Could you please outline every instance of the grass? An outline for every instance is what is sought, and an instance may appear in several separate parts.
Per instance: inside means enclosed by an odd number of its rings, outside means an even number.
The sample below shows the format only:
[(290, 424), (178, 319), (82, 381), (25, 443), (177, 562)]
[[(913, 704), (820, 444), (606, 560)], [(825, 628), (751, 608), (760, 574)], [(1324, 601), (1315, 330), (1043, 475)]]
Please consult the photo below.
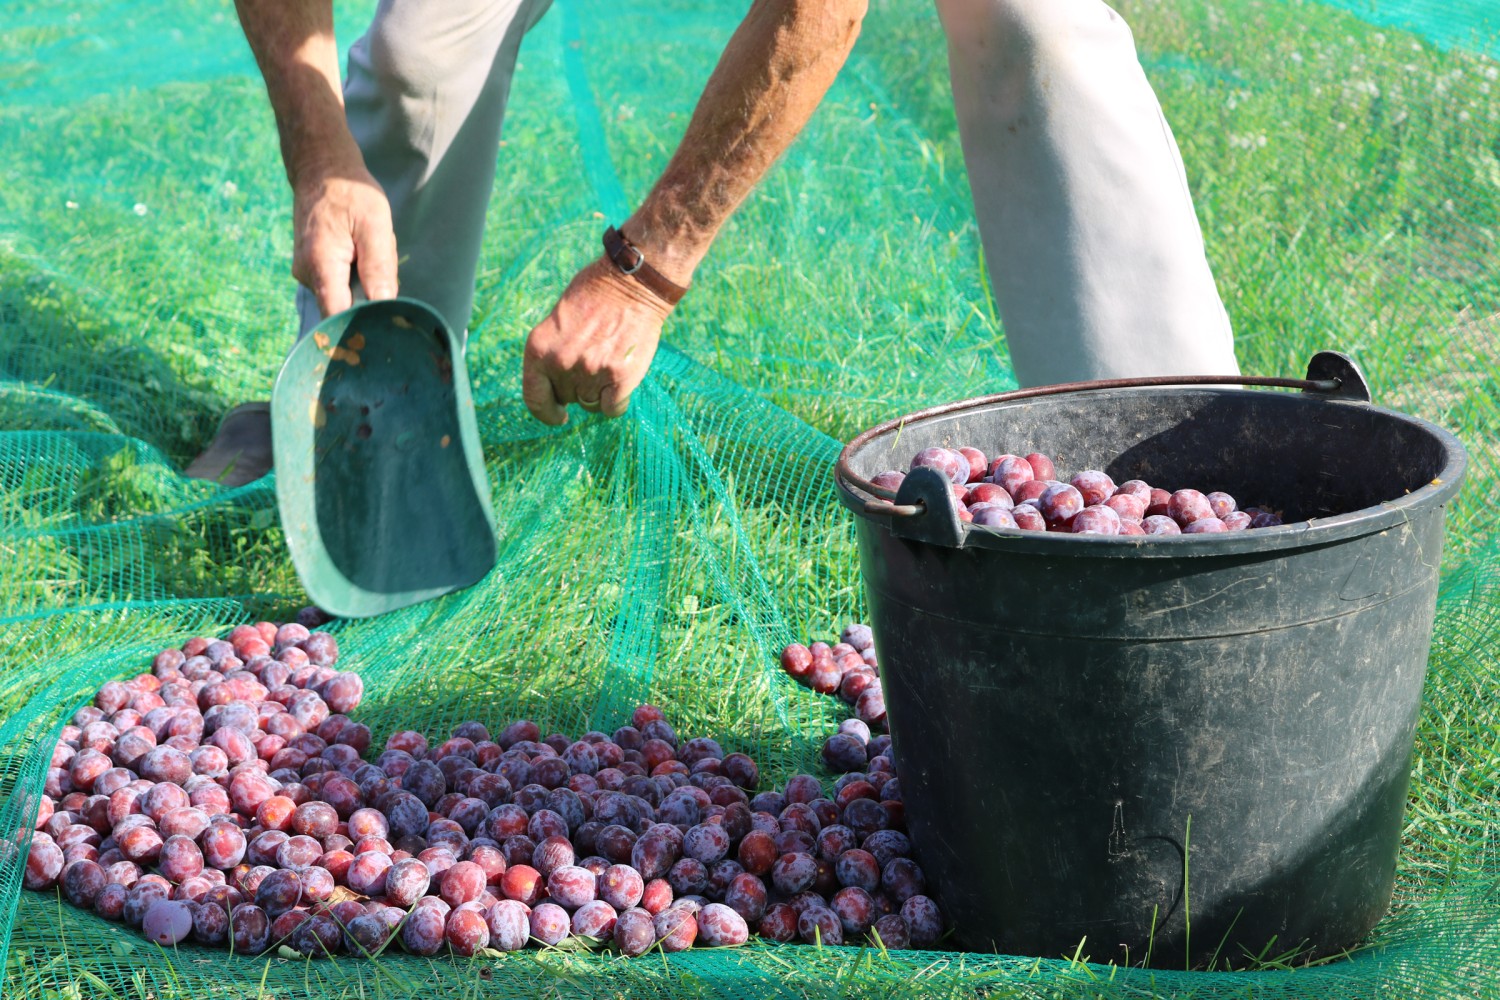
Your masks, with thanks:
[[(523, 48), (488, 224), (469, 359), (499, 521), (500, 568), (472, 591), (341, 629), (348, 662), (367, 677), (366, 717), (381, 741), (396, 724), (437, 732), (463, 719), (530, 716), (567, 733), (611, 724), (638, 699), (660, 702), (679, 726), (756, 754), (771, 779), (813, 767), (817, 742), (838, 713), (773, 670), (774, 649), (791, 638), (830, 634), (864, 609), (851, 529), (826, 488), (836, 442), (893, 413), (1014, 385), (982, 264), (949, 96), (941, 32), (929, 5), (875, 0), (854, 58), (806, 134), (729, 225), (668, 329), (669, 344), (633, 421), (542, 430), (518, 406), (518, 345), (577, 266), (593, 255), (609, 202), (588, 180), (611, 168), (627, 202), (640, 197), (673, 147), (735, 16), (678, 0), (644, 11), (583, 3), (573, 27), (554, 11)], [(1454, 427), (1470, 446), (1475, 468), (1450, 517), (1448, 562), (1394, 910), (1359, 954), (1293, 973), (1174, 975), (1088, 962), (1088, 947), (1044, 960), (975, 955), (762, 947), (628, 963), (570, 952), (529, 953), (494, 962), (219, 960), (195, 949), (156, 955), (135, 935), (17, 889), (14, 867), (0, 869), (6, 997), (238, 997), (446, 995), (1037, 997), (1477, 994), (1495, 960), (1496, 704), (1494, 530), (1487, 519), (1500, 425), (1495, 379), (1500, 321), (1500, 142), (1494, 62), (1297, 0), (1120, 2), (1181, 145), (1245, 371), (1297, 375), (1313, 350), (1334, 346), (1359, 358), (1379, 399)], [(79, 9), (94, 35), (25, 1), (0, 41), (0, 457), (0, 790), (36, 787), (55, 726), (103, 680), (138, 668), (152, 647), (301, 606), (267, 483), (227, 493), (177, 476), (231, 404), (266, 396), (291, 328), (289, 207), (265, 99), (233, 26), (192, 0), (135, 17), (104, 1)], [(115, 37), (106, 85), (85, 93), (57, 65)], [(175, 15), (191, 28), (169, 80), (151, 38)], [(0, 799), (0, 831), (21, 826), (25, 796)], [(1251, 963), (1270, 971), (1306, 963), (1272, 948)], [(586, 56), (582, 90), (564, 55), (574, 41)]]

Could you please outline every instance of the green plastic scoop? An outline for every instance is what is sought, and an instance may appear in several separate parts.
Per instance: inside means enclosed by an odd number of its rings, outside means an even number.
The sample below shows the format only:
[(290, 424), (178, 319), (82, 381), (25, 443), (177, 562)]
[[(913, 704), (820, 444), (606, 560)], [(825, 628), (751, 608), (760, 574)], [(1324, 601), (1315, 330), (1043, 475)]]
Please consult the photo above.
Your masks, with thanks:
[(435, 310), (416, 299), (394, 299), (365, 303), (323, 321), (295, 346), (278, 376), (272, 398), (272, 437), (280, 517), (296, 569), (311, 599), (324, 610), (342, 617), (372, 616), (470, 586), (488, 574), (496, 558), (494, 519), (461, 345)]

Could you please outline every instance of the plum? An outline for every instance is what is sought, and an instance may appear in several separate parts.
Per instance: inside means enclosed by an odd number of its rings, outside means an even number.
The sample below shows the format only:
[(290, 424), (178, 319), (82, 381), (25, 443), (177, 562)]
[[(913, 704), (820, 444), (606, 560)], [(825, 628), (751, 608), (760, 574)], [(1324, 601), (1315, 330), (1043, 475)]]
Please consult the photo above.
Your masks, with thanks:
[(1185, 528), (1194, 521), (1215, 517), (1212, 507), (1203, 493), (1193, 489), (1183, 489), (1175, 492), (1169, 497), (1167, 514), (1181, 526)]
[(1115, 535), (1120, 533), (1121, 519), (1113, 508), (1102, 505), (1087, 506), (1073, 517), (1069, 529), (1076, 534)]
[(1082, 495), (1079, 490), (1071, 485), (1061, 483), (1050, 487), (1040, 496), (1038, 506), (1046, 522), (1049, 529), (1067, 525), (1085, 506)]

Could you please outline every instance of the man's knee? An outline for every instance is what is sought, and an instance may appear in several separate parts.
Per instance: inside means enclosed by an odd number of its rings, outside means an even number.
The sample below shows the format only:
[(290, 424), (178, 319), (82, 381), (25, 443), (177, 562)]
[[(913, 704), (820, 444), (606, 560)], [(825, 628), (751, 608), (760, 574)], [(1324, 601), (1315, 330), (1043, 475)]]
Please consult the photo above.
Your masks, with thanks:
[(453, 63), (443, 57), (430, 26), (424, 26), (420, 17), (420, 3), (389, 1), (382, 4), (363, 41), (367, 71), (382, 93), (408, 95), (429, 94), (442, 89), (445, 77), (455, 69)]
[(492, 76), (499, 52), (519, 48), (520, 40), (550, 6), (550, 0), (492, 0), (484, 4), (433, 4), (418, 0), (386, 0), (381, 4), (362, 44), (367, 54), (368, 70), (385, 92), (413, 95), (442, 93), (455, 86), (471, 86)]
[(1030, 65), (1055, 62), (1072, 48), (1080, 33), (1096, 35), (1101, 32), (1117, 35), (1122, 42), (1131, 43), (1130, 30), (1118, 13), (1101, 0), (935, 0), (951, 46)]

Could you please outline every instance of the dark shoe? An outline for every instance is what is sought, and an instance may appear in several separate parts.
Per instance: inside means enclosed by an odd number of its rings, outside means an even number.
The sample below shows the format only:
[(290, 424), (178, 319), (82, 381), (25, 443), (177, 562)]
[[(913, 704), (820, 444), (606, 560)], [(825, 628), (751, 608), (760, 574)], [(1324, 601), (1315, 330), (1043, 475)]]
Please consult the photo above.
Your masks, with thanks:
[(255, 402), (237, 406), (225, 415), (212, 442), (185, 470), (185, 476), (212, 481), (226, 487), (243, 486), (262, 477), (271, 470), (273, 462), (270, 409), (269, 403)]

